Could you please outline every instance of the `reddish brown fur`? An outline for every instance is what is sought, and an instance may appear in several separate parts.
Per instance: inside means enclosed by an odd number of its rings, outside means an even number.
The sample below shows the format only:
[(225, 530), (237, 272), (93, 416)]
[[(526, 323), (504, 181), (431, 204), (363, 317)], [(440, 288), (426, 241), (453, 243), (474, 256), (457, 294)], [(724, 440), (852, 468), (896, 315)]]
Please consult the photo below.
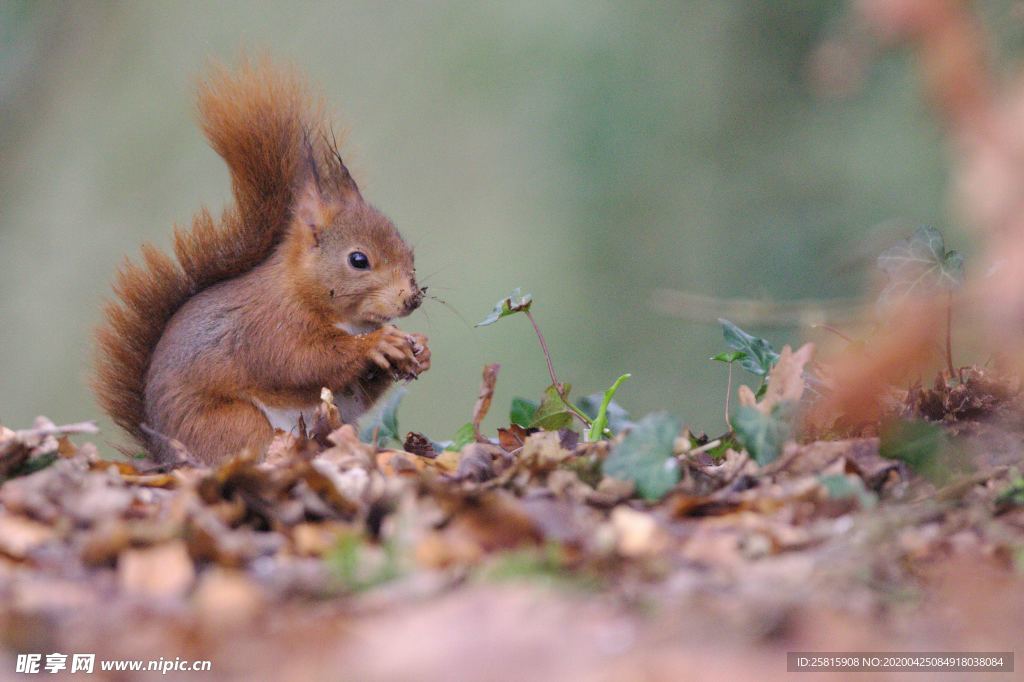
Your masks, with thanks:
[[(378, 398), (396, 375), (415, 375), (429, 367), (430, 356), (424, 336), (404, 334), (386, 323), (415, 309), (423, 296), (416, 283), (412, 253), (389, 220), (364, 201), (341, 159), (316, 103), (293, 72), (247, 61), (234, 73), (217, 66), (199, 88), (199, 110), (204, 131), (231, 171), (235, 204), (216, 222), (204, 208), (194, 217), (191, 231), (175, 230), (176, 262), (148, 244), (143, 247), (144, 265), (124, 264), (114, 286), (118, 299), (106, 307), (106, 323), (98, 332), (98, 359), (94, 387), (103, 408), (128, 432), (160, 458), (167, 455), (167, 438), (176, 439), (203, 461), (213, 462), (247, 447), (262, 451), (272, 436), (271, 411), (310, 408), (325, 385), (347, 400), (343, 412), (350, 420)], [(354, 250), (365, 253), (374, 267), (359, 271), (347, 261)]]

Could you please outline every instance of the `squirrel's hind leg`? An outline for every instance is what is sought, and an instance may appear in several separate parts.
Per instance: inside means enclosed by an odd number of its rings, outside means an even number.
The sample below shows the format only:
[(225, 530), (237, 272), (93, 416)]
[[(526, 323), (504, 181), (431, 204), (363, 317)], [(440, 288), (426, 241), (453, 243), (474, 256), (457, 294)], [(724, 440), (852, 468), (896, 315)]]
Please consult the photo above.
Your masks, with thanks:
[(188, 437), (182, 440), (191, 453), (206, 464), (218, 464), (238, 454), (246, 448), (259, 457), (264, 455), (273, 438), (274, 432), (263, 412), (249, 401), (237, 400), (203, 408), (192, 415), (187, 424)]

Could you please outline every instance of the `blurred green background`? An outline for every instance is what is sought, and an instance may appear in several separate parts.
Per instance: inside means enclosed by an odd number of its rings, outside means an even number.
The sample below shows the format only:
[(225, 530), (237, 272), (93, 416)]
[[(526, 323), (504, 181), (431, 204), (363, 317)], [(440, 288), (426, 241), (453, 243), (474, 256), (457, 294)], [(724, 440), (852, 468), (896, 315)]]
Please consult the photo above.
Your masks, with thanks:
[[(413, 386), (402, 408), (401, 426), (444, 439), (468, 419), (485, 362), (503, 363), (492, 423), (505, 419), (512, 395), (538, 396), (548, 383), (544, 362), (526, 319), (515, 318), (481, 330), (470, 327), (516, 285), (532, 293), (561, 377), (579, 394), (601, 390), (623, 371), (634, 373), (619, 399), (633, 413), (667, 408), (709, 434), (723, 429), (724, 368), (706, 359), (722, 346), (718, 326), (668, 317), (650, 304), (654, 289), (669, 288), (716, 296), (779, 299), (848, 297), (863, 289), (858, 247), (878, 225), (930, 223), (947, 229), (944, 160), (938, 128), (921, 103), (912, 64), (900, 54), (870, 60), (821, 47), (852, 30), (845, 3), (818, 0), (646, 2), (527, 0), (516, 2), (39, 2), (0, 1), (0, 423), (25, 427), (37, 413), (62, 421), (100, 417), (87, 387), (92, 331), (117, 264), (147, 239), (166, 247), (173, 223), (186, 224), (201, 203), (219, 208), (229, 197), (228, 174), (195, 127), (192, 109), (192, 83), (207, 57), (233, 58), (241, 47), (264, 48), (305, 68), (350, 130), (348, 156), (367, 197), (387, 212), (416, 247), (418, 265), (427, 285), (471, 323), (432, 303), (402, 324), (431, 336), (435, 368)], [(773, 329), (766, 334), (777, 343), (799, 339), (801, 329)], [(1000, 22), (1005, 2), (989, 12)]]

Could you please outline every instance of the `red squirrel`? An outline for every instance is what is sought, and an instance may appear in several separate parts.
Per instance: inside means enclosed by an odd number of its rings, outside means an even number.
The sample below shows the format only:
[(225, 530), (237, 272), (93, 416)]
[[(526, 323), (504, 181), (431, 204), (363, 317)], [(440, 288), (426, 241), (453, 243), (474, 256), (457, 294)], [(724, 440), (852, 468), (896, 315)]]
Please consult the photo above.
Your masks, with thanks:
[(200, 83), (197, 96), (201, 125), (213, 149), (225, 160), (231, 175), (234, 201), (217, 220), (204, 208), (193, 217), (191, 230), (174, 230), (174, 259), (147, 244), (142, 247), (143, 265), (127, 262), (119, 271), (114, 288), (117, 298), (105, 308), (105, 321), (97, 333), (97, 364), (93, 384), (101, 407), (159, 461), (169, 461), (176, 441), (201, 462), (214, 464), (247, 449), (264, 453), (276, 429), (293, 430), (301, 413), (308, 423), (324, 386), (334, 391), (343, 420), (353, 422), (399, 378), (413, 378), (430, 368), (430, 352), (424, 335), (403, 333), (390, 323), (415, 311), (425, 292), (417, 285), (413, 253), (390, 220), (364, 200), (341, 156), (319, 101), (294, 72), (262, 60), (243, 60), (237, 71), (215, 65)]

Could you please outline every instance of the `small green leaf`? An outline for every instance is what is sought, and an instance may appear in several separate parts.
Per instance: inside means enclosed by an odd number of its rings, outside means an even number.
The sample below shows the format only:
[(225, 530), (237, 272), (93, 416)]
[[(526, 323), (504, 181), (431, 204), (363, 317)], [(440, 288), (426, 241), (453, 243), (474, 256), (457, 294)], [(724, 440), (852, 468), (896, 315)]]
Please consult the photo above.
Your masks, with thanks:
[(731, 422), (738, 442), (743, 446), (758, 465), (765, 465), (776, 459), (781, 453), (784, 445), (791, 433), (790, 419), (791, 407), (786, 403), (780, 403), (774, 407), (771, 414), (766, 415), (754, 406), (740, 406), (732, 417)]
[(915, 473), (924, 477), (938, 485), (946, 482), (950, 476), (950, 469), (942, 460), (941, 453), (948, 443), (944, 431), (937, 425), (922, 421), (900, 421), (882, 430), (880, 437), (879, 453), (881, 457), (902, 461)]
[(909, 239), (901, 242), (885, 250), (877, 259), (878, 267), (889, 277), (889, 282), (880, 295), (879, 303), (884, 304), (913, 295), (953, 290), (960, 286), (964, 277), (964, 256), (957, 251), (946, 251), (943, 237), (939, 231), (929, 226), (920, 226)]
[(516, 313), (528, 311), (532, 302), (532, 295), (528, 294), (521, 294), (519, 287), (513, 290), (510, 296), (499, 301), (489, 315), (474, 326), (477, 327), (487, 326), (496, 322), (500, 319)]
[(372, 443), (374, 431), (377, 431), (377, 440), (376, 445), (382, 446), (391, 441), (402, 443), (397, 416), (397, 412), (401, 401), (408, 390), (400, 386), (395, 388), (380, 402), (359, 420), (360, 430), (360, 440), (367, 443)]
[(510, 422), (518, 425), (527, 429), (532, 422), (539, 406), (537, 402), (515, 396), (511, 401)]
[(1024, 477), (1016, 476), (1005, 489), (998, 494), (994, 501), (997, 510), (1004, 511), (1010, 508), (1024, 506)]
[(728, 364), (748, 357), (746, 352), (741, 351), (729, 351), (723, 352), (709, 358), (711, 360)]
[(844, 474), (834, 474), (819, 477), (819, 481), (826, 490), (829, 498), (838, 500), (852, 498), (856, 498), (862, 509), (870, 509), (876, 506), (878, 500), (876, 494), (868, 490), (860, 478)]
[[(550, 385), (545, 391), (544, 397), (539, 405), (529, 426), (533, 428), (539, 428), (551, 431), (570, 427), (573, 421), (573, 413), (554, 385)], [(571, 384), (563, 384), (564, 395), (568, 396), (571, 389)]]
[(461, 451), (462, 448), (475, 441), (475, 431), (472, 423), (466, 423), (456, 432), (452, 440), (444, 449), (450, 451)]
[(628, 373), (620, 376), (604, 394), (597, 414), (587, 432), (589, 441), (594, 441), (599, 440), (609, 435), (613, 435), (609, 427), (609, 409), (615, 394), (622, 384), (632, 376)]
[[(742, 449), (742, 446), (736, 441), (734, 433), (721, 437), (721, 443), (713, 448), (704, 452), (717, 461), (721, 461), (726, 456), (728, 449), (737, 450)], [(691, 435), (691, 447), (701, 447)]]
[(768, 385), (768, 381), (762, 381), (755, 393), (755, 399), (759, 401), (764, 397), (767, 391)]
[(549, 540), (544, 546), (520, 548), (497, 553), (492, 560), (481, 567), (479, 574), (482, 580), (495, 582), (526, 581), (535, 582), (551, 588), (566, 589), (583, 592), (594, 592), (603, 585), (597, 574), (581, 570), (567, 570), (566, 553), (559, 544)]
[(324, 558), (343, 588), (353, 592), (363, 592), (395, 579), (401, 575), (401, 567), (394, 541), (387, 541), (377, 547), (364, 543), (361, 537), (355, 534), (345, 534), (339, 539), (336, 546)]
[(1, 484), (13, 478), (30, 475), (36, 472), (46, 468), (53, 464), (59, 457), (58, 451), (51, 451), (34, 456), (25, 461), (6, 477), (0, 476), (0, 484)]
[[(607, 422), (605, 433), (616, 435), (632, 427), (635, 423), (631, 420), (629, 412), (613, 399), (607, 405), (606, 412)], [(580, 399), (577, 405), (583, 413), (593, 420), (597, 418), (604, 399), (604, 393), (594, 393)]]
[(674, 441), (679, 434), (681, 425), (677, 418), (665, 413), (654, 413), (642, 418), (614, 449), (603, 464), (603, 472), (609, 476), (634, 483), (638, 494), (646, 500), (659, 500), (674, 487), (680, 476), (678, 463), (673, 454)]
[(720, 318), (719, 322), (723, 329), (723, 336), (727, 346), (732, 349), (743, 353), (744, 357), (737, 359), (744, 369), (758, 376), (766, 377), (779, 358), (778, 354), (767, 340), (749, 334), (727, 320)]

